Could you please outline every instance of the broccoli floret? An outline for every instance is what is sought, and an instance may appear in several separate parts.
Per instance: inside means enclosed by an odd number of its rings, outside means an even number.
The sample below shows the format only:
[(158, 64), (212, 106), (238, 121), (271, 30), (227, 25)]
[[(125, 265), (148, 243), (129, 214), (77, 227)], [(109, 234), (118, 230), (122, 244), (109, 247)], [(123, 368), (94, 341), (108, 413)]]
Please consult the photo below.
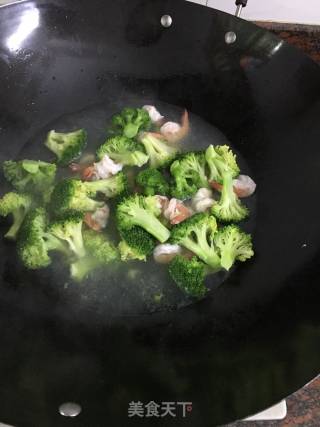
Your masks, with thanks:
[(209, 171), (209, 181), (216, 181), (221, 183), (223, 178), (223, 173), (230, 172), (233, 178), (239, 175), (240, 170), (237, 164), (236, 157), (231, 150), (229, 146), (226, 145), (222, 146), (216, 146), (210, 145), (206, 151), (205, 155), (206, 161), (208, 165)]
[(169, 272), (172, 278), (180, 289), (186, 294), (193, 297), (197, 298), (201, 298), (206, 294), (208, 290), (205, 286), (204, 281), (206, 274), (206, 265), (195, 257), (189, 260), (182, 256), (178, 254), (170, 263), (169, 268)]
[(78, 260), (71, 265), (71, 276), (74, 280), (79, 282), (85, 279), (92, 272), (118, 260), (119, 258), (119, 253), (113, 243), (108, 239), (106, 235), (90, 230), (85, 230), (83, 234), (84, 243), (87, 254), (85, 257)]
[[(142, 228), (138, 226), (134, 226), (130, 229), (122, 228), (122, 225), (119, 221), (117, 224), (118, 230), (122, 239), (128, 245), (128, 249), (123, 246), (120, 250), (123, 257), (129, 257), (129, 253), (131, 248), (132, 253), (137, 259), (144, 260), (152, 253), (156, 245), (156, 241), (154, 237)], [(124, 256), (126, 250), (129, 252)]]
[(115, 197), (125, 191), (127, 186), (127, 180), (124, 173), (120, 172), (120, 173), (110, 178), (89, 182), (84, 182), (74, 179), (64, 179), (56, 185), (51, 196), (51, 202), (52, 210), (58, 215), (66, 211), (71, 210), (79, 211), (81, 212), (94, 211), (100, 208), (104, 205), (104, 201), (98, 201), (93, 199), (98, 193), (102, 193), (107, 197)]
[(57, 184), (52, 192), (50, 204), (54, 213), (58, 215), (62, 214), (67, 211), (72, 210), (83, 212), (94, 211), (100, 208), (104, 205), (104, 201), (97, 201), (89, 197), (87, 189), (83, 182), (79, 180), (73, 179), (64, 179)]
[(66, 242), (71, 252), (78, 258), (84, 257), (86, 253), (83, 240), (82, 232), (83, 218), (83, 214), (78, 212), (69, 212), (62, 218), (56, 221), (49, 226), (49, 232), (54, 236), (62, 241)]
[(15, 240), (25, 217), (28, 212), (31, 208), (32, 204), (32, 199), (30, 195), (21, 193), (21, 194), (11, 192), (4, 195), (4, 196), (0, 201), (0, 216), (5, 217), (12, 213), (13, 219), (13, 224), (5, 235), (6, 238)]
[(40, 193), (44, 191), (54, 183), (56, 172), (56, 165), (40, 161), (24, 160), (15, 162), (10, 160), (3, 163), (3, 169), (4, 175), (8, 182), (10, 182), (17, 191), (22, 192), (29, 192)]
[(143, 187), (143, 191), (145, 195), (149, 196), (158, 195), (168, 196), (170, 192), (170, 187), (162, 173), (158, 169), (149, 168), (142, 171), (138, 174), (136, 178), (136, 182), (139, 186)]
[(128, 183), (125, 173), (119, 171), (119, 173), (109, 178), (104, 179), (90, 182), (86, 182), (82, 183), (85, 187), (87, 192), (90, 196), (95, 197), (99, 192), (108, 198), (113, 198), (118, 196), (125, 192), (126, 192)]
[(147, 163), (149, 158), (147, 154), (146, 155), (144, 151), (144, 147), (140, 144), (124, 136), (117, 136), (108, 139), (97, 151), (97, 157), (101, 160), (106, 154), (114, 161), (123, 165), (132, 166), (136, 166), (140, 167)]
[(129, 245), (125, 240), (121, 240), (120, 244), (119, 242), (118, 248), (120, 253), (121, 260), (125, 262), (128, 261), (133, 260), (146, 261), (147, 257), (147, 254)]
[(218, 219), (225, 222), (229, 222), (233, 221), (238, 222), (244, 219), (248, 216), (249, 212), (247, 208), (243, 205), (238, 197), (234, 191), (233, 184), (233, 176), (232, 172), (228, 172), (223, 174), (223, 185), (221, 194), (219, 202), (213, 205), (212, 210), (213, 215)]
[(86, 250), (101, 263), (106, 264), (115, 261), (119, 259), (119, 252), (115, 246), (108, 238), (104, 233), (98, 233), (92, 230), (85, 230), (83, 234), (84, 242)]
[(238, 260), (243, 262), (255, 255), (253, 250), (251, 236), (243, 232), (238, 226), (234, 225), (229, 225), (220, 229), (216, 234), (214, 238), (214, 242), (220, 253), (221, 261), (221, 266), (227, 270), (231, 268), (235, 261)]
[(174, 244), (178, 244), (185, 247), (196, 255), (214, 270), (218, 271), (221, 267), (219, 254), (218, 254), (214, 244), (214, 236), (217, 230), (216, 218), (205, 213), (201, 213), (195, 215), (175, 226), (172, 229), (170, 242)]
[[(157, 197), (155, 196), (150, 196), (146, 197), (136, 194), (124, 199), (117, 205), (117, 222), (119, 230), (130, 230), (132, 227), (137, 226), (142, 228), (153, 236), (163, 244), (170, 236), (170, 231), (161, 223), (157, 217), (159, 217), (161, 213), (161, 206)], [(125, 240), (129, 243), (127, 239)]]
[(158, 137), (151, 133), (144, 133), (141, 137), (141, 142), (144, 146), (147, 153), (149, 157), (149, 162), (151, 167), (154, 168), (163, 167), (169, 164), (175, 157), (178, 151), (178, 149), (173, 145), (169, 145), (165, 140)]
[(75, 131), (67, 133), (60, 133), (53, 130), (48, 133), (47, 138), (45, 143), (46, 147), (50, 150), (57, 156), (57, 160), (58, 164), (64, 166), (69, 164), (80, 156), (86, 145), (87, 139), (87, 134), (84, 129), (80, 129)]
[(179, 199), (186, 199), (191, 197), (201, 188), (208, 188), (209, 186), (205, 171), (205, 155), (201, 152), (190, 152), (185, 154), (173, 162), (170, 169), (175, 181), (175, 184), (172, 190), (172, 195)]
[(49, 251), (56, 251), (62, 253), (65, 257), (69, 257), (70, 253), (67, 246), (64, 242), (57, 238), (47, 231), (47, 215), (45, 209), (41, 208), (37, 208), (37, 209), (30, 211), (27, 215), (23, 223), (18, 236), (18, 253), (21, 260), (26, 267), (33, 270), (47, 267), (51, 263), (51, 259), (49, 255)]
[(112, 119), (113, 129), (116, 133), (121, 134), (126, 137), (130, 139), (136, 137), (139, 132), (144, 130), (148, 130), (151, 125), (151, 120), (147, 111), (143, 109), (137, 108), (138, 109), (130, 108), (124, 108), (120, 114), (114, 115)]
[(41, 193), (41, 197), (44, 205), (46, 205), (50, 204), (52, 193), (54, 189), (54, 186), (51, 186), (47, 188)]

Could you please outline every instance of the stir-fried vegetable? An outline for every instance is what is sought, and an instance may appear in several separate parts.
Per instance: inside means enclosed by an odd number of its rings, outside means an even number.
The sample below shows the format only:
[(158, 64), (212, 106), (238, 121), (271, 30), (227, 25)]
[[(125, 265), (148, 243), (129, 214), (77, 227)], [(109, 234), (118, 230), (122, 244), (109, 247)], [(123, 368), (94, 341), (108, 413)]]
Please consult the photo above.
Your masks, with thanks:
[[(190, 127), (188, 111), (183, 112), (181, 123), (165, 119), (155, 106), (146, 105), (142, 108), (126, 108), (112, 118), (112, 125), (104, 144), (97, 148), (96, 155), (88, 152), (76, 163), (71, 163), (82, 154), (87, 140), (87, 132), (83, 129), (67, 133), (49, 132), (45, 144), (56, 156), (58, 166), (70, 166), (57, 174), (57, 165), (39, 160), (8, 160), (2, 164), (4, 176), (13, 189), (0, 197), (0, 217), (12, 216), (11, 225), (4, 237), (17, 240), (17, 249), (20, 260), (27, 269), (34, 270), (48, 267), (57, 256), (69, 268), (71, 278), (78, 283), (92, 276), (99, 269), (111, 269), (121, 263), (150, 261), (159, 264), (159, 269), (166, 268), (179, 290), (191, 298), (202, 298), (209, 291), (205, 284), (205, 278), (222, 270), (229, 271), (237, 261), (243, 262), (253, 257), (254, 253), (251, 236), (242, 231), (236, 223), (246, 218), (250, 212), (240, 199), (252, 195), (257, 186), (248, 175), (241, 175), (236, 156), (228, 145), (220, 146), (209, 145), (205, 151), (186, 151), (180, 142), (189, 135)], [(158, 305), (167, 298), (158, 283), (153, 281), (149, 289), (140, 289), (142, 297), (150, 302), (152, 306)], [(113, 233), (107, 231), (114, 224), (116, 229)], [(223, 225), (224, 221), (232, 224)]]

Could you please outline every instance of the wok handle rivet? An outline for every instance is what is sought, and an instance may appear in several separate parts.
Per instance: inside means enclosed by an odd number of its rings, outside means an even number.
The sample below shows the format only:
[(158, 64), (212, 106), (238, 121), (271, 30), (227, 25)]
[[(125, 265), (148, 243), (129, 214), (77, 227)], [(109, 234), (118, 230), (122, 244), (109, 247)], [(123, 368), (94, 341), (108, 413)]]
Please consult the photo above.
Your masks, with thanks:
[(81, 413), (82, 409), (80, 405), (76, 403), (72, 402), (68, 402), (61, 404), (59, 407), (59, 411), (60, 415), (67, 417), (75, 417), (79, 415)]
[(163, 15), (161, 18), (161, 25), (166, 28), (172, 27), (171, 26), (173, 22), (172, 17), (169, 15)]
[(225, 42), (228, 44), (232, 44), (236, 42), (237, 38), (237, 36), (235, 32), (231, 31), (230, 31), (225, 34)]

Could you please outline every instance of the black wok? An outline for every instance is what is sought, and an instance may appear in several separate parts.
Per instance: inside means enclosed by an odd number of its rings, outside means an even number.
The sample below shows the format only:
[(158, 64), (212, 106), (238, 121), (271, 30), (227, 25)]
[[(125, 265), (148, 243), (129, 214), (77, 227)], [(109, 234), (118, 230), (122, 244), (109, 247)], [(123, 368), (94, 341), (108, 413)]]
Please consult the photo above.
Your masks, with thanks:
[[(28, 272), (18, 264), (13, 245), (0, 241), (0, 420), (21, 427), (74, 426), (93, 427), (103, 426), (122, 427), (133, 424), (212, 426), (238, 419), (268, 407), (297, 389), (317, 374), (319, 367), (319, 277), (320, 207), (318, 193), (320, 178), (320, 70), (315, 63), (265, 30), (220, 12), (179, 0), (115, 0), (103, 1), (34, 0), (0, 8), (0, 160), (20, 158), (31, 145), (34, 155), (43, 158), (43, 131), (62, 118), (98, 106), (104, 108), (133, 99), (185, 108), (222, 132), (240, 155), (258, 185), (252, 228), (256, 253), (254, 260), (238, 268), (204, 300), (180, 310), (157, 313), (115, 316), (104, 308), (103, 291), (88, 287), (84, 298), (81, 288), (68, 287), (49, 270), (37, 274)], [(193, 402), (193, 410), (185, 417), (142, 420), (128, 417), (129, 401), (145, 402), (184, 401)], [(73, 400), (83, 406), (82, 414), (72, 421), (58, 414), (59, 404)], [(161, 27), (160, 20), (165, 13), (172, 16), (173, 24), (170, 28)], [(238, 41), (231, 45), (224, 43), (227, 31), (236, 32)], [(1, 220), (1, 236), (7, 224)], [(1, 190), (7, 190), (1, 177)]]

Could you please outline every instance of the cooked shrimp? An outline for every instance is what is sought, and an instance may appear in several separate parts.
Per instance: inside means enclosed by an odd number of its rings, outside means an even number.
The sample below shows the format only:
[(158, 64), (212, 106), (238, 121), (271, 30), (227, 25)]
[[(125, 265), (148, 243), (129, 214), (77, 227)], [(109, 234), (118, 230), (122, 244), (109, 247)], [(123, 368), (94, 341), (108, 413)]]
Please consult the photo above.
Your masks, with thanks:
[(105, 204), (104, 206), (96, 210), (94, 213), (90, 212), (86, 213), (85, 216), (84, 221), (87, 225), (90, 228), (97, 232), (102, 231), (102, 229), (106, 228), (108, 221), (110, 213), (110, 211), (109, 207)]
[(98, 162), (87, 166), (81, 170), (81, 175), (83, 180), (89, 181), (96, 180), (105, 179), (118, 173), (123, 169), (123, 165), (116, 163), (106, 155)]
[(167, 209), (169, 203), (169, 199), (165, 196), (157, 195), (157, 197), (161, 205), (161, 208), (163, 212)]
[(199, 213), (199, 212), (203, 212), (207, 211), (210, 207), (212, 207), (215, 202), (214, 198), (213, 200), (213, 195), (211, 190), (206, 188), (200, 188), (194, 196), (192, 200), (192, 206), (195, 211)]
[(143, 106), (144, 111), (145, 109), (149, 114), (149, 116), (152, 122), (153, 123), (157, 124), (161, 122), (164, 118), (156, 108), (155, 106), (147, 105)]
[(233, 181), (234, 186), (234, 190), (238, 196), (238, 197), (243, 198), (251, 196), (255, 192), (256, 188), (256, 184), (252, 179), (252, 178), (246, 175), (239, 175), (239, 177)]
[[(234, 187), (234, 191), (237, 195), (239, 198), (243, 198), (251, 196), (255, 192), (256, 188), (256, 184), (249, 176), (245, 175), (239, 175), (239, 177), (233, 181)], [(222, 184), (219, 183), (215, 181), (211, 181), (210, 184), (212, 188), (218, 191), (222, 191)]]
[(173, 258), (182, 252), (182, 248), (178, 245), (165, 244), (161, 244), (156, 246), (154, 250), (153, 255), (155, 261), (161, 264), (166, 264), (170, 263)]
[(205, 212), (208, 210), (216, 203), (214, 199), (210, 198), (205, 198), (200, 200), (193, 205), (194, 206), (194, 210), (198, 213)]
[(181, 123), (181, 125), (177, 123), (173, 122), (168, 122), (163, 125), (160, 129), (160, 132), (165, 138), (168, 142), (173, 143), (177, 142), (186, 137), (190, 130), (189, 117), (187, 110), (185, 110), (182, 116)]
[(98, 179), (94, 165), (93, 166), (91, 165), (82, 170), (81, 175), (82, 179), (86, 181), (91, 181), (96, 180)]
[(95, 171), (96, 174), (99, 179), (104, 179), (109, 177), (115, 175), (123, 169), (123, 165), (121, 164), (115, 163), (108, 155), (104, 155), (100, 162), (94, 163), (94, 167)]
[(84, 154), (78, 163), (72, 163), (69, 165), (69, 169), (73, 172), (77, 173), (77, 172), (81, 173), (83, 170), (92, 165), (95, 159), (95, 156), (91, 153), (87, 153), (85, 154)]
[(178, 200), (179, 199), (172, 198), (169, 202), (167, 206), (164, 210), (164, 217), (169, 220), (172, 225), (174, 225), (178, 224), (191, 216), (193, 212), (188, 207), (184, 205), (182, 201)]

